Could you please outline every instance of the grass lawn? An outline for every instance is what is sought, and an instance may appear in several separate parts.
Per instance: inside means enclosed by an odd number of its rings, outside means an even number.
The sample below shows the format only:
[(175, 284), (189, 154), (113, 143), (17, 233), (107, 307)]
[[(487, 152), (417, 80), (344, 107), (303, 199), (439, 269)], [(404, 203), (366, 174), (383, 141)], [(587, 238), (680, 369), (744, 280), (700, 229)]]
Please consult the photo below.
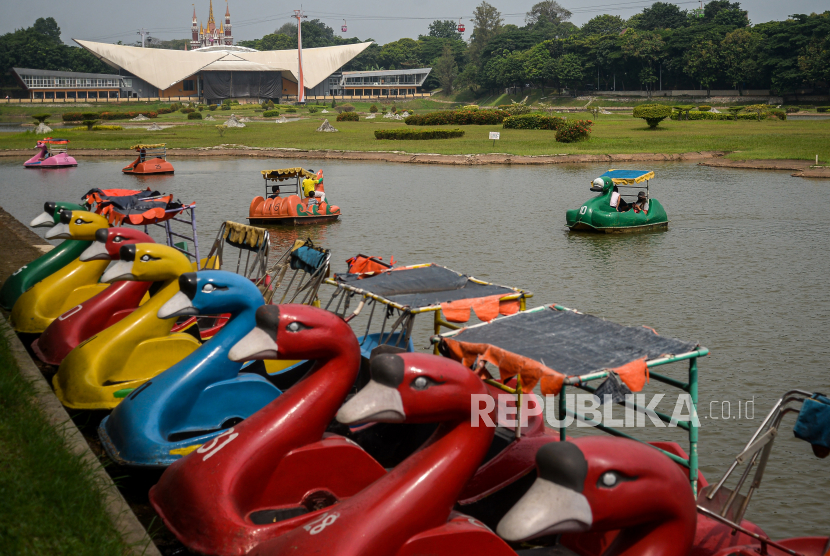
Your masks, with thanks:
[[(656, 130), (649, 130), (643, 121), (624, 114), (601, 115), (596, 121), (590, 141), (568, 144), (555, 142), (553, 131), (503, 129), (499, 126), (462, 126), (467, 136), (458, 139), (418, 141), (378, 141), (372, 135), (375, 129), (405, 126), (402, 122), (381, 119), (365, 120), (362, 113), (360, 122), (335, 122), (336, 114), (311, 114), (301, 109), (298, 114), (306, 118), (286, 123), (252, 122), (243, 129), (228, 129), (221, 138), (215, 126), (223, 122), (198, 122), (151, 132), (135, 127), (117, 131), (82, 131), (56, 130), (54, 134), (71, 140), (70, 149), (127, 149), (137, 142), (166, 142), (170, 148), (210, 147), (225, 144), (234, 144), (252, 147), (277, 147), (363, 151), (402, 151), (414, 153), (479, 154), (494, 152), (522, 155), (585, 154), (680, 153), (694, 151), (731, 151), (730, 159), (796, 159), (813, 160), (817, 153), (821, 162), (830, 160), (830, 121), (801, 120), (785, 121), (663, 121)], [(31, 133), (2, 133), (0, 137), (0, 149), (32, 149), (35, 138)], [(315, 131), (325, 116), (341, 133), (319, 133)], [(169, 114), (154, 120), (158, 123), (184, 123), (184, 114)], [(257, 116), (253, 108), (234, 108), (231, 112), (241, 115)], [(501, 139), (495, 144), (487, 138), (490, 131), (501, 131)], [(567, 115), (571, 119), (592, 117), (586, 112)], [(217, 120), (226, 117), (229, 111), (210, 112)]]
[(52, 428), (34, 404), (34, 389), (21, 375), (10, 351), (6, 334), (12, 334), (6, 325), (0, 331), (0, 457), (0, 555), (123, 555), (126, 547), (104, 510), (101, 491), (92, 476), (89, 465), (67, 451), (61, 435)]

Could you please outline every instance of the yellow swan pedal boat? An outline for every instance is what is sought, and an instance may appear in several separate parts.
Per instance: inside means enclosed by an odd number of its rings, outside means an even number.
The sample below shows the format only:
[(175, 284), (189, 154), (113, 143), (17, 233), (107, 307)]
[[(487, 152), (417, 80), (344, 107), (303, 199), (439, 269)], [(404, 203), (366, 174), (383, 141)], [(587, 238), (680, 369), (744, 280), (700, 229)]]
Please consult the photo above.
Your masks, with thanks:
[[(127, 317), (74, 348), (62, 362), (52, 382), (58, 397), (65, 406), (75, 409), (112, 409), (119, 403), (124, 392), (138, 388), (153, 377), (182, 360), (202, 344), (186, 332), (170, 333), (177, 319), (160, 319), (157, 315), (159, 309), (179, 291), (179, 276), (193, 270), (187, 257), (174, 248), (160, 244), (140, 243), (121, 247), (120, 260), (107, 270), (102, 279), (106, 282), (133, 280), (157, 282), (158, 289), (147, 301)], [(139, 388), (133, 395), (141, 393)]]
[[(108, 285), (99, 281), (109, 263), (108, 260), (83, 261), (76, 259), (37, 283), (19, 297), (12, 308), (11, 323), (15, 331), (22, 333), (40, 334), (57, 318), (68, 310), (81, 304), (105, 289)], [(46, 239), (66, 239), (94, 241), (96, 230), (110, 227), (107, 219), (100, 215), (85, 211), (62, 211), (60, 222), (47, 232)]]

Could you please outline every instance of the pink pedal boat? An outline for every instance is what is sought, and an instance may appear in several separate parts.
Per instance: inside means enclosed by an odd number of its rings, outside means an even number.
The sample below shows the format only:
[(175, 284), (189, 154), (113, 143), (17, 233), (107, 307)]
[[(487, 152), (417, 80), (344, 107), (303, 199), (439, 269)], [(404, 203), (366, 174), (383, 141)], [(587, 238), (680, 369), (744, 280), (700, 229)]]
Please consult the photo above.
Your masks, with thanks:
[(78, 162), (72, 157), (67, 154), (67, 150), (64, 145), (68, 144), (70, 140), (53, 138), (49, 137), (42, 140), (38, 140), (36, 147), (39, 151), (36, 155), (24, 163), (24, 167), (31, 168), (53, 168), (76, 167)]

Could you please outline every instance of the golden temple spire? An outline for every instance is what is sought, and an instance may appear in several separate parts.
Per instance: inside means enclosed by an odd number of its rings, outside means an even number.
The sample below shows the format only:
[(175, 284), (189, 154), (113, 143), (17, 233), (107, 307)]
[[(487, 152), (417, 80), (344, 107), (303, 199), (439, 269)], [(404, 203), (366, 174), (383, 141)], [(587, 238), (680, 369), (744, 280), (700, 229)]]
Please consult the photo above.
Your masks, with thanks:
[(210, 7), (208, 23), (208, 29), (212, 32), (215, 28), (215, 22), (212, 7), (212, 0), (210, 0)]

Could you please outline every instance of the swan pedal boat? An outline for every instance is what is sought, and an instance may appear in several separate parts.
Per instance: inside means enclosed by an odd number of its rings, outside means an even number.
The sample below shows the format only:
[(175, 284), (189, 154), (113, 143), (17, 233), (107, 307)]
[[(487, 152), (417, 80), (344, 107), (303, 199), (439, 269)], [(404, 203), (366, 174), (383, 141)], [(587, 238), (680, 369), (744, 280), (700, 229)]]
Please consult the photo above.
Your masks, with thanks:
[[(33, 261), (28, 263), (16, 271), (5, 281), (0, 289), (0, 307), (8, 311), (12, 309), (15, 303), (20, 296), (34, 285), (79, 257), (82, 252), (92, 243), (88, 241), (66, 239), (54, 248)], [(59, 202), (45, 202), (44, 211), (30, 222), (30, 227), (53, 227), (60, 222), (60, 212), (64, 210), (85, 210), (82, 206), (73, 203)]]
[[(590, 190), (601, 194), (584, 203), (579, 209), (567, 210), (566, 215), (566, 225), (572, 231), (585, 231), (611, 233), (630, 233), (668, 228), (668, 217), (660, 202), (650, 197), (649, 181), (654, 178), (654, 171), (628, 170), (618, 170), (612, 169), (593, 181)], [(615, 188), (629, 188), (638, 189), (644, 181), (648, 210), (636, 212), (632, 209), (620, 213), (615, 206), (611, 206), (611, 199)]]
[(138, 157), (130, 164), (122, 169), (122, 172), (126, 174), (144, 175), (155, 174), (170, 174), (174, 173), (174, 169), (171, 163), (166, 160), (166, 143), (158, 144), (137, 144), (130, 148), (138, 153)]
[(61, 145), (67, 145), (70, 140), (49, 137), (37, 141), (36, 148), (38, 149), (38, 153), (24, 163), (24, 167), (29, 168), (52, 169), (72, 167), (77, 167), (77, 161), (73, 157), (68, 155), (66, 147)]
[[(315, 191), (324, 192), (323, 171), (319, 170), (316, 174), (301, 167), (260, 171), (265, 181), (265, 196), (256, 196), (250, 204), (248, 220), (253, 224), (299, 225), (323, 223), (337, 220), (341, 214), (340, 208), (328, 203), (328, 195), (322, 203), (310, 203), (310, 198), (304, 195), (302, 185), (303, 179), (311, 179), (316, 181)], [(269, 192), (269, 181), (276, 185), (290, 179), (291, 183), (280, 185), (280, 192), (275, 195)]]

